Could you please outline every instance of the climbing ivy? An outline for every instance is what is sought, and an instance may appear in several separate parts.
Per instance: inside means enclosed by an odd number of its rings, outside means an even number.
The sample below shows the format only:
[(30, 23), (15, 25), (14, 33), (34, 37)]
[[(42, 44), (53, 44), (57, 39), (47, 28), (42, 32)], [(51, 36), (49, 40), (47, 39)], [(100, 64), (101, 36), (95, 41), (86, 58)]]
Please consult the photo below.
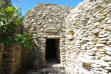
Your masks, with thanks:
[(18, 43), (23, 47), (30, 49), (34, 48), (33, 47), (32, 42), (32, 38), (31, 40), (32, 36), (32, 35), (28, 33), (24, 32), (21, 32), (20, 27), (24, 25), (23, 24), (22, 22), (24, 18), (21, 14), (20, 9), (21, 8), (12, 7), (8, 7), (6, 8), (0, 7), (0, 43), (7, 45), (9, 45), (13, 43)]

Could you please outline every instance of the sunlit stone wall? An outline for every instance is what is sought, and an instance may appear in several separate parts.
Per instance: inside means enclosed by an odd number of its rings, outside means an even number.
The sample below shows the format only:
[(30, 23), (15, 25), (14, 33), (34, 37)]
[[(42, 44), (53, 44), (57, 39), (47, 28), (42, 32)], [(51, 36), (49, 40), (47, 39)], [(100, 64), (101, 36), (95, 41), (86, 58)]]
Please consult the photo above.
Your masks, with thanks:
[(67, 70), (69, 74), (110, 74), (111, 72), (111, 0), (84, 0), (83, 2), (78, 5), (75, 9), (72, 9), (66, 19), (66, 34), (65, 32), (66, 38), (65, 44), (66, 46), (66, 70)]
[(65, 41), (64, 43), (65, 39), (65, 18), (69, 12), (69, 10), (74, 9), (70, 7), (57, 5), (53, 4), (49, 4), (39, 3), (38, 6), (37, 6), (34, 8), (28, 13), (26, 18), (24, 22), (25, 23), (25, 27), (28, 31), (29, 32), (33, 34), (34, 36), (34, 41), (36, 46), (34, 50), (36, 51), (34, 52), (38, 52), (34, 54), (38, 55), (35, 57), (37, 58), (37, 56), (41, 56), (40, 57), (40, 59), (38, 59), (39, 63), (37, 64), (42, 64), (43, 66), (46, 62), (45, 56), (46, 46), (46, 39), (58, 39), (60, 40), (59, 44), (60, 48), (59, 46), (60, 50), (60, 55), (61, 63), (64, 64), (65, 64)]

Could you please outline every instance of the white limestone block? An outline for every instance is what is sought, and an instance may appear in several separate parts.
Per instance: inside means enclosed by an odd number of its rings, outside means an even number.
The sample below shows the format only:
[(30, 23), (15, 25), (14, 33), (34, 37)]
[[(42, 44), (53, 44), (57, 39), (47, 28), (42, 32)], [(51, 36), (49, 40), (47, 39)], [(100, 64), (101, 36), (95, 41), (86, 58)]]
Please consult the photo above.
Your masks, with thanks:
[(107, 20), (107, 23), (110, 23), (111, 25), (111, 18)]
[(105, 45), (103, 44), (96, 44), (96, 47), (103, 47)]

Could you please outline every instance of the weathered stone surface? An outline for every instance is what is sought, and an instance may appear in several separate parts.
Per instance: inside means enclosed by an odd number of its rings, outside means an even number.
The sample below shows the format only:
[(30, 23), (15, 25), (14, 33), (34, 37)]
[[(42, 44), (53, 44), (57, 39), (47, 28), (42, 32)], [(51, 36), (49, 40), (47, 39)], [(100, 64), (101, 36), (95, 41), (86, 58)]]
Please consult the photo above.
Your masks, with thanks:
[[(69, 73), (70, 74), (81, 74), (81, 69), (84, 70), (82, 73), (83, 74), (87, 74), (85, 71), (86, 70), (87, 70), (89, 74), (106, 74), (110, 73), (110, 66), (109, 62), (111, 62), (111, 39), (111, 14), (111, 0), (84, 0), (83, 2), (78, 5), (75, 9), (72, 9), (67, 17), (65, 23), (66, 21), (66, 34), (65, 32), (66, 38), (65, 42), (66, 50), (66, 69)], [(69, 34), (69, 30), (73, 30), (74, 31), (74, 35), (72, 36), (73, 40), (69, 40), (71, 37), (67, 34)], [(70, 52), (72, 51), (77, 51), (75, 52)], [(75, 63), (78, 62), (80, 63)], [(87, 66), (89, 67), (86, 67)]]
[[(46, 49), (46, 39), (59, 39), (59, 43), (57, 45), (59, 46), (60, 54), (60, 59), (62, 64), (64, 64), (65, 60), (65, 45), (64, 47), (65, 43), (65, 17), (68, 15), (69, 11), (69, 10), (73, 9), (73, 8), (65, 6), (63, 6), (52, 4), (39, 3), (38, 6), (37, 6), (31, 10), (25, 19), (24, 23), (25, 25), (25, 27), (28, 31), (29, 32), (35, 35), (34, 36), (35, 47), (34, 49), (36, 53), (37, 51), (36, 55), (37, 54), (39, 55), (34, 57), (37, 59), (35, 60), (38, 68), (38, 65), (44, 65), (46, 62), (45, 56), (46, 52), (45, 53)], [(39, 63), (37, 63), (36, 62), (37, 62), (38, 59)], [(40, 58), (37, 57), (40, 56)]]
[(45, 60), (45, 46), (46, 40), (47, 38), (52, 39), (60, 39), (60, 50), (61, 62), (66, 68), (67, 74), (110, 74), (111, 68), (111, 23), (111, 0), (85, 0), (81, 3), (75, 8), (66, 7), (57, 5), (40, 3), (38, 6), (32, 9), (26, 18), (24, 22), (25, 24), (25, 28), (27, 28), (29, 32), (34, 34), (34, 41), (36, 45), (35, 51), (39, 54), (35, 57), (41, 56), (39, 60), (43, 65), (46, 61)]
[(2, 46), (0, 52), (0, 74), (16, 74), (14, 73), (18, 74), (20, 72), (21, 64), (21, 47), (17, 44), (13, 44), (9, 46), (3, 45)]

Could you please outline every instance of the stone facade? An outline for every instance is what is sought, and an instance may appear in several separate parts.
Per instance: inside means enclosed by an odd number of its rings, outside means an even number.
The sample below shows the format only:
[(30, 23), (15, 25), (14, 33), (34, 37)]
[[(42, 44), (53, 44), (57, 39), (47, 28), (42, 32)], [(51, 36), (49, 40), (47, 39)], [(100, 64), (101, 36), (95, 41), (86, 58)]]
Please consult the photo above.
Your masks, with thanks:
[(75, 9), (71, 10), (69, 15), (67, 16), (66, 21), (67, 25), (66, 26), (66, 34), (65, 32), (66, 38), (66, 42), (65, 40), (66, 48), (66, 69), (68, 72), (68, 74), (110, 74), (111, 72), (111, 0), (84, 0), (83, 2), (78, 5)]
[(21, 66), (21, 49), (19, 45), (17, 44), (12, 44), (11, 46), (7, 46), (1, 45), (0, 56), (0, 74), (18, 74), (20, 72)]
[[(40, 56), (39, 59), (40, 57), (39, 61), (40, 60), (38, 64), (40, 64), (45, 65), (46, 61), (45, 56), (46, 52), (45, 54), (46, 48), (46, 39), (59, 39), (59, 43), (60, 55), (61, 63), (64, 64), (65, 62), (65, 46), (64, 48), (65, 42), (64, 42), (65, 37), (64, 32), (65, 34), (65, 18), (69, 12), (70, 9), (72, 9), (71, 7), (63, 6), (58, 5), (50, 4), (39, 3), (38, 6), (37, 6), (30, 11), (27, 16), (24, 22), (25, 23), (25, 27), (28, 31), (29, 32), (33, 34), (34, 35), (34, 39), (35, 45), (36, 46), (34, 50), (35, 50), (36, 54), (36, 55)], [(37, 65), (37, 60), (36, 63)]]
[(33, 50), (23, 49), (21, 48), (19, 44), (13, 44), (8, 46), (4, 45), (1, 44), (0, 47), (0, 74), (25, 74), (27, 70), (32, 68), (33, 60), (33, 55), (32, 57)]
[(36, 59), (34, 63), (35, 63), (36, 67), (40, 64), (44, 65), (46, 62), (45, 56), (46, 46), (46, 39), (59, 39), (60, 41), (60, 45), (59, 43), (60, 49), (60, 54), (61, 64), (63, 64), (64, 65), (67, 72), (67, 74), (110, 74), (111, 72), (111, 0), (84, 0), (83, 2), (79, 4), (76, 8), (72, 8), (64, 6), (55, 5), (53, 4), (49, 4), (39, 3), (37, 7), (33, 8), (28, 14), (24, 22), (25, 26), (25, 27), (28, 31), (34, 35), (35, 49)]

